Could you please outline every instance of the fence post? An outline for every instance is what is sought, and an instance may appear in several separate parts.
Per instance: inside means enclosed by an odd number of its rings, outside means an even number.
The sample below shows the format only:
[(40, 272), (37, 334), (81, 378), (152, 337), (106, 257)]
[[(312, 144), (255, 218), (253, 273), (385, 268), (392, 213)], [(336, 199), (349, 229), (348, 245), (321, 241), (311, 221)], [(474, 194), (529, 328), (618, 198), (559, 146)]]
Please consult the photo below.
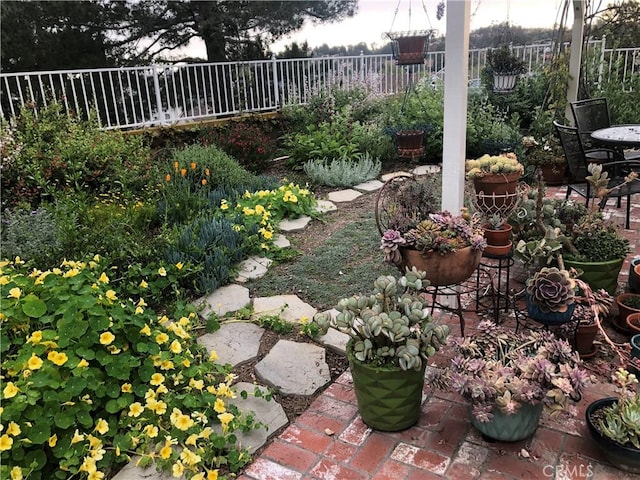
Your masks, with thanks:
[(272, 68), (273, 82), (274, 96), (275, 104), (277, 108), (281, 107), (280, 102), (278, 79), (277, 70), (276, 58), (273, 54), (271, 58), (272, 62)]
[(598, 71), (598, 87), (602, 84), (604, 68), (605, 57), (606, 35), (603, 35), (601, 42), (601, 46), (600, 59)]
[(154, 86), (156, 100), (157, 106), (157, 110), (158, 120), (160, 124), (164, 123), (165, 119), (164, 110), (163, 112), (159, 80), (158, 75), (157, 67), (154, 63), (152, 66)]
[(364, 83), (365, 77), (365, 64), (364, 53), (362, 49), (360, 52), (360, 79), (361, 83)]

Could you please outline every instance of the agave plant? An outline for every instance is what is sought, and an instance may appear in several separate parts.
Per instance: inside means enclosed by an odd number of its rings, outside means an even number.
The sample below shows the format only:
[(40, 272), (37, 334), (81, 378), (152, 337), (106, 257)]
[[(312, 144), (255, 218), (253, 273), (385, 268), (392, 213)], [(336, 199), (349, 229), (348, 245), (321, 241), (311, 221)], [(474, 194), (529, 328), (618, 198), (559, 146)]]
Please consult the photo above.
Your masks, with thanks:
[(569, 271), (552, 267), (544, 267), (534, 274), (527, 283), (526, 291), (529, 301), (540, 308), (544, 313), (553, 312), (566, 312), (571, 304), (575, 302), (575, 295), (576, 281), (571, 276)]
[(335, 317), (329, 312), (322, 312), (315, 315), (313, 321), (318, 325), (320, 334), (326, 334), (330, 326), (351, 336), (354, 356), (362, 362), (378, 366), (398, 366), (404, 370), (414, 369), (419, 370), (425, 360), (434, 355), (446, 341), (449, 331), (448, 325), (435, 325), (429, 312), (430, 306), (427, 301), (419, 292), (430, 284), (425, 278), (425, 273), (414, 269), (408, 271), (399, 279), (391, 275), (378, 277), (374, 282), (374, 293), (369, 296), (355, 296), (341, 299), (334, 308), (339, 312)]

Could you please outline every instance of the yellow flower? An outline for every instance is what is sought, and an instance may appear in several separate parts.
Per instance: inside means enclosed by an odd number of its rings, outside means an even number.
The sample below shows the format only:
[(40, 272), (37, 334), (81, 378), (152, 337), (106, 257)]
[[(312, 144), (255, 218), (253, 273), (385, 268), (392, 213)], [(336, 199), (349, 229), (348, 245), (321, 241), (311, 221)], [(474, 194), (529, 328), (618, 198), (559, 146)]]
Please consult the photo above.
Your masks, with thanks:
[(182, 177), (186, 176), (187, 171), (188, 170), (184, 168), (180, 170), (180, 171)]
[(88, 474), (87, 480), (102, 480), (104, 477), (104, 473), (100, 471), (97, 470)]
[(197, 441), (199, 437), (197, 434), (190, 434), (185, 441), (185, 444), (188, 445), (192, 446), (196, 446)]
[(212, 350), (209, 357), (209, 360), (213, 362), (217, 361), (220, 358), (215, 350)]
[(189, 382), (189, 385), (193, 388), (197, 389), (198, 390), (202, 390), (204, 387), (204, 381), (202, 380), (196, 380), (192, 378), (191, 378)]
[(179, 163), (180, 162), (176, 161), (174, 163), (174, 170), (177, 172), (179, 168)]
[(9, 282), (9, 276), (5, 275), (4, 275), (0, 277), (0, 286), (3, 286), (8, 284)]
[(117, 298), (115, 291), (111, 290), (109, 290), (105, 293), (105, 297), (109, 300), (114, 302)]
[(158, 274), (163, 277), (167, 275), (166, 269), (164, 267), (160, 267), (158, 270)]
[(224, 430), (226, 431), (226, 427), (228, 427), (228, 424), (234, 419), (234, 415), (228, 412), (224, 412), (226, 413), (219, 414), (217, 417), (220, 421), (222, 425)]
[(8, 298), (13, 298), (18, 299), (21, 297), (22, 293), (21, 289), (17, 287), (15, 287), (11, 289), (10, 288)]
[(42, 359), (41, 359), (33, 353), (32, 354), (32, 355), (28, 361), (27, 364), (28, 368), (32, 370), (36, 370), (42, 367), (43, 363)]
[(157, 389), (156, 390), (156, 394), (158, 395), (166, 393), (168, 393), (168, 390), (166, 386), (164, 385), (159, 385)]
[(171, 456), (172, 450), (171, 446), (167, 444), (165, 444), (165, 446), (160, 450), (159, 454), (160, 458), (164, 459), (168, 459)]
[(103, 272), (100, 276), (98, 280), (98, 282), (104, 283), (107, 284), (109, 283), (109, 279), (107, 275)]
[(182, 361), (182, 365), (186, 368), (189, 368), (191, 364), (190, 360), (187, 358), (186, 358)]
[(207, 479), (205, 480), (218, 480), (219, 472), (218, 474), (219, 470), (217, 469), (215, 470), (209, 470), (207, 473)]
[(222, 200), (220, 208), (222, 210), (227, 210), (229, 207), (228, 203), (224, 200)]
[(183, 268), (184, 264), (181, 262), (179, 262), (175, 264), (176, 268), (179, 270), (181, 270)]
[(171, 344), (170, 347), (170, 351), (175, 354), (177, 354), (181, 352), (182, 350), (182, 346), (178, 340), (174, 340)]
[(170, 182), (171, 180), (171, 176), (170, 174), (166, 174), (165, 176), (165, 180), (166, 182)]
[(7, 427), (7, 429), (6, 433), (11, 436), (16, 436), (20, 434), (21, 430), (20, 426), (16, 423), (12, 421), (11, 421)]
[(157, 426), (153, 425), (146, 425), (143, 430), (144, 434), (151, 438), (155, 438), (158, 436), (159, 430)]
[(140, 281), (139, 287), (144, 289), (148, 288), (148, 284), (145, 280), (141, 280), (141, 283)]
[(201, 182), (202, 186), (206, 186), (207, 182), (207, 180), (206, 179), (202, 179)]
[(210, 170), (211, 169), (207, 168), (205, 170), (205, 175), (208, 176), (210, 175)]
[(91, 449), (95, 449), (101, 446), (102, 445), (102, 441), (98, 438), (90, 434), (87, 437), (89, 441), (90, 447)]
[(183, 449), (180, 455), (180, 459), (186, 464), (191, 466), (195, 465), (201, 462), (202, 458), (191, 450), (187, 448), (183, 448)]
[(191, 162), (190, 164), (191, 170), (195, 170), (196, 166), (196, 163), (195, 162)]
[(88, 367), (89, 363), (83, 358), (84, 359), (81, 359), (77, 366), (77, 368), (79, 368)]
[(80, 270), (74, 267), (66, 272), (63, 276), (63, 278), (72, 278), (76, 276), (80, 273)]
[(150, 328), (148, 324), (144, 324), (146, 325), (140, 330), (140, 334), (146, 335), (147, 336), (151, 336), (151, 332)]
[(223, 400), (218, 398), (215, 402), (214, 405), (214, 409), (216, 413), (224, 413), (226, 412), (226, 408), (225, 404)]
[(0, 438), (0, 451), (5, 451), (11, 449), (11, 448), (13, 444), (13, 439), (7, 434), (3, 434)]
[(103, 332), (100, 336), (100, 343), (103, 345), (110, 345), (115, 339), (115, 335), (108, 331), (107, 332)]
[(224, 383), (220, 383), (218, 386), (217, 391), (217, 395), (222, 397), (231, 398), (235, 398), (236, 396), (234, 392), (232, 391), (228, 385)]
[(178, 460), (172, 467), (172, 473), (173, 477), (178, 478), (182, 477), (182, 476), (184, 472), (184, 466), (180, 460)]
[(124, 383), (121, 387), (121, 392), (126, 393), (130, 393), (132, 390), (132, 385), (129, 383)]
[(152, 385), (157, 386), (163, 383), (165, 379), (164, 375), (160, 373), (154, 373), (151, 377), (151, 379), (149, 383)]
[(137, 417), (144, 411), (144, 407), (138, 402), (134, 402), (136, 403), (131, 404), (129, 408), (129, 411), (128, 416), (133, 417)]
[(135, 313), (136, 315), (144, 313), (144, 308), (143, 308), (139, 306), (137, 307), (136, 308)]
[(56, 446), (57, 442), (57, 434), (53, 434), (48, 440), (48, 445), (52, 448)]
[(184, 414), (179, 414), (176, 419), (175, 417), (175, 422), (172, 422), (176, 428), (180, 430), (185, 431), (192, 427), (195, 423), (189, 416)]
[(48, 354), (47, 359), (53, 363), (58, 366), (61, 366), (65, 364), (68, 359), (67, 355), (63, 352), (51, 351)]
[(101, 418), (97, 421), (94, 431), (98, 431), (102, 435), (106, 434), (109, 430), (109, 426), (106, 420), (105, 420)]
[(155, 339), (157, 343), (161, 345), (165, 343), (169, 340), (169, 336), (166, 333), (162, 332), (158, 334)]
[(153, 410), (157, 415), (163, 415), (167, 410), (167, 404), (163, 401), (157, 401)]
[(21, 467), (17, 466), (15, 466), (10, 470), (11, 480), (23, 480), (23, 476)]
[(80, 434), (78, 430), (79, 429), (76, 429), (73, 436), (71, 440), (71, 445), (75, 444), (84, 440), (84, 434)]

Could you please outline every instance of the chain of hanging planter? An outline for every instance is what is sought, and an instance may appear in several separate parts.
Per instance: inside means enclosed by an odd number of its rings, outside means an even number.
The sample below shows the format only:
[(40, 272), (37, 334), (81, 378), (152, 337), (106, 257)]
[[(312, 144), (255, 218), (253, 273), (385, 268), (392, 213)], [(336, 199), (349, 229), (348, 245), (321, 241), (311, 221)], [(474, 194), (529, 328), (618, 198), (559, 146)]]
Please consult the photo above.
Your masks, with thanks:
[[(419, 65), (424, 65), (428, 53), (430, 38), (436, 31), (432, 29), (424, 29), (422, 30), (390, 31), (384, 34), (391, 42), (392, 55), (397, 66), (406, 67), (408, 76), (408, 80), (400, 113), (404, 115), (408, 96), (413, 88), (413, 67)], [(410, 129), (400, 129), (394, 133), (397, 146), (397, 154), (399, 158), (406, 158), (414, 160), (424, 157), (425, 149), (423, 145), (425, 130), (417, 128)], [(392, 30), (400, 7), (401, 0), (398, 1), (390, 30)], [(411, 19), (411, 2), (409, 2), (409, 28)]]

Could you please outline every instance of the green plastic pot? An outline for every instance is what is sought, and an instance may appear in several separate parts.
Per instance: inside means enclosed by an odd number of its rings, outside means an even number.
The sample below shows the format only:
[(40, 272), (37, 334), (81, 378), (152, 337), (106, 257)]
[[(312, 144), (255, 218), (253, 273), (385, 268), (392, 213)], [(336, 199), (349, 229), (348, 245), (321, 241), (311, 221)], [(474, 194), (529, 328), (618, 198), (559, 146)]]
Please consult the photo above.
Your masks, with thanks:
[(543, 408), (543, 402), (536, 404), (522, 404), (515, 413), (509, 415), (505, 414), (495, 405), (492, 411), (494, 417), (488, 422), (478, 422), (471, 413), (470, 416), (472, 425), (483, 435), (495, 440), (509, 442), (519, 441), (530, 437), (536, 430), (539, 424)]
[(571, 260), (563, 260), (566, 268), (572, 267), (585, 272), (579, 277), (583, 280), (590, 286), (593, 291), (603, 288), (611, 295), (615, 295), (618, 285), (618, 277), (624, 261), (624, 258), (614, 260), (605, 262), (579, 262)]
[(359, 412), (364, 423), (374, 429), (384, 431), (399, 431), (410, 427), (418, 421), (421, 409), (426, 361), (420, 371), (412, 370), (405, 371), (399, 368), (385, 368), (377, 367), (361, 362), (352, 355), (351, 342), (347, 345), (347, 355), (352, 376)]

